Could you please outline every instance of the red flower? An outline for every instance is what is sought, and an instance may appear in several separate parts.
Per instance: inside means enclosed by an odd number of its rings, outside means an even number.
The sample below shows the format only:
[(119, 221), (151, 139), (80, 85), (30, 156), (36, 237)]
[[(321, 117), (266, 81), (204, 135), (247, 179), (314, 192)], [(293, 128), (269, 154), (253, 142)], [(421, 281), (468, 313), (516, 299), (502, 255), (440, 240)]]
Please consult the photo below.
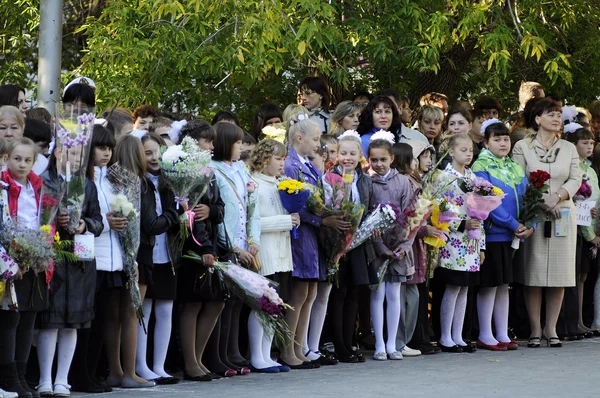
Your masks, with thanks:
[(544, 185), (550, 178), (550, 174), (545, 171), (541, 170), (537, 170), (530, 173), (529, 179), (530, 181), (536, 188), (541, 189)]
[(43, 196), (42, 204), (42, 208), (47, 208), (54, 207), (59, 205), (59, 201), (50, 195), (47, 194)]

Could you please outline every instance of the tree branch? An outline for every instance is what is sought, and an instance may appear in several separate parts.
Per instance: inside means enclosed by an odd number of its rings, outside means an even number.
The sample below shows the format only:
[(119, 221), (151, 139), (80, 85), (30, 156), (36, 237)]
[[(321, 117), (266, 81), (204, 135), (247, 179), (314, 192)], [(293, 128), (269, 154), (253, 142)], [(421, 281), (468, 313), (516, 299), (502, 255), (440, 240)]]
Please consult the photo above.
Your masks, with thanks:
[(518, 36), (520, 40), (523, 40), (523, 36), (518, 25), (518, 23), (516, 17), (516, 0), (515, 1), (515, 9), (514, 13), (512, 8), (511, 1), (511, 0), (507, 0), (509, 11), (511, 15), (512, 20), (517, 32)]

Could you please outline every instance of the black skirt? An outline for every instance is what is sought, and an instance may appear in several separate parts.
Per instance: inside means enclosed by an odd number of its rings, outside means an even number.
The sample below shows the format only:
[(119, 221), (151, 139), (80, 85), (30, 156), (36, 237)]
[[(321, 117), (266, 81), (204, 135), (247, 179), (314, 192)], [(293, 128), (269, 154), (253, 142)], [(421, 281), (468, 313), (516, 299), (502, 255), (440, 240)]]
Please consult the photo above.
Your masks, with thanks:
[(153, 283), (153, 272), (154, 268), (153, 265), (149, 265), (138, 263), (138, 270), (139, 278), (138, 283), (141, 285), (151, 286)]
[[(177, 300), (181, 303), (191, 303), (210, 301), (194, 292), (194, 288), (196, 285), (198, 279), (202, 276), (206, 277), (206, 267), (196, 262), (183, 260), (181, 266), (177, 271)], [(216, 299), (211, 301), (224, 301), (226, 296), (225, 291), (221, 288), (222, 294)], [(218, 282), (218, 278), (216, 272), (215, 272), (213, 281)], [(218, 283), (213, 286), (220, 286)]]
[(292, 287), (292, 272), (290, 271), (288, 272), (277, 272), (277, 273), (265, 276), (267, 278), (278, 284), (277, 286), (274, 286), (278, 293), (280, 298), (285, 302), (286, 302), (290, 299)]
[(37, 312), (42, 311), (48, 308), (48, 304), (49, 290), (46, 281), (46, 276), (45, 272), (36, 273), (30, 269), (28, 272), (24, 273), (23, 278), (14, 282), (15, 291), (17, 296), (18, 308), (19, 312), (25, 312), (30, 311)]
[(485, 260), (480, 268), (479, 277), (479, 287), (495, 287), (507, 284), (513, 283), (513, 267), (520, 269), (523, 264), (523, 260), (524, 250), (520, 249), (516, 251), (511, 248), (511, 242), (486, 242)]
[(126, 273), (123, 271), (97, 271), (96, 278), (96, 292), (102, 291), (106, 291), (118, 288), (124, 288), (126, 285), (128, 279)]
[(76, 329), (89, 328), (94, 317), (94, 305), (96, 281), (96, 264), (94, 260), (85, 262), (60, 262), (55, 265), (53, 277), (50, 283), (49, 308), (38, 315), (37, 320), (37, 328), (42, 329), (51, 329), (72, 328)]
[(346, 288), (372, 284), (372, 276), (369, 271), (364, 245), (362, 245), (349, 252), (340, 260), (338, 274), (338, 288)]
[(449, 285), (468, 287), (478, 286), (479, 282), (479, 276), (480, 272), (471, 272), (451, 270), (441, 267), (437, 267), (434, 273), (434, 278), (438, 281), (444, 284)]
[(590, 257), (590, 252), (592, 245), (583, 239), (582, 235), (578, 234), (577, 239), (576, 272), (578, 280), (581, 274), (585, 274), (589, 272), (592, 264), (592, 260)]
[(152, 273), (153, 283), (148, 286), (146, 297), (158, 300), (175, 300), (177, 297), (177, 273), (169, 262), (165, 264), (155, 264)]

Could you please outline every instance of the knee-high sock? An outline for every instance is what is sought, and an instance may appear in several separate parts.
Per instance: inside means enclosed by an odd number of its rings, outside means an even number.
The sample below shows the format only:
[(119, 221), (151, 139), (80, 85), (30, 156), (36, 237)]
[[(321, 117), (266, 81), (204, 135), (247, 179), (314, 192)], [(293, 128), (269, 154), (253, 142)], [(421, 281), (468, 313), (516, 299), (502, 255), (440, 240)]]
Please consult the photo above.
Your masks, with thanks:
[(62, 384), (66, 385), (68, 382), (68, 376), (71, 365), (77, 342), (77, 329), (60, 329), (58, 332), (58, 348), (57, 371), (55, 380), (55, 384)]
[(387, 317), (387, 333), (386, 352), (391, 354), (396, 351), (396, 339), (401, 312), (401, 300), (400, 293), (401, 283), (385, 283), (385, 295), (387, 303), (387, 309), (386, 313)]
[(496, 330), (496, 339), (500, 342), (510, 342), (511, 340), (508, 335), (508, 326), (509, 304), (509, 295), (508, 286), (507, 284), (497, 287), (494, 308), (494, 313), (493, 317)]
[(15, 352), (16, 330), (18, 323), (20, 314), (18, 312), (8, 311), (0, 311), (0, 365), (4, 365), (15, 361)]
[(382, 282), (377, 290), (372, 290), (371, 295), (371, 300), (370, 305), (372, 321), (376, 344), (375, 345), (375, 353), (385, 352), (385, 344), (383, 336), (384, 313), (383, 309), (387, 282)]
[[(150, 370), (147, 364), (147, 350), (148, 336), (147, 332), (142, 325), (138, 325), (137, 334), (136, 368), (136, 373), (141, 377), (148, 380), (156, 379), (160, 376)], [(144, 318), (143, 320), (147, 330), (149, 330), (150, 319), (152, 311), (152, 299), (144, 299), (142, 305), (144, 313)]]
[(457, 344), (452, 338), (452, 326), (455, 310), (457, 298), (461, 289), (459, 286), (447, 285), (444, 292), (440, 308), (440, 322), (441, 330), (440, 343), (445, 346), (451, 347)]
[[(153, 372), (161, 377), (170, 377), (172, 376), (165, 372), (164, 367), (170, 340), (172, 327), (172, 319), (173, 301), (167, 300), (155, 300), (154, 307), (155, 318), (154, 339)], [(198, 362), (202, 359), (198, 358)]]
[(465, 346), (467, 345), (462, 338), (463, 325), (464, 321), (467, 304), (468, 292), (468, 287), (461, 287), (457, 299), (455, 307), (454, 314), (452, 322), (452, 339), (457, 345), (461, 346)]
[[(331, 290), (333, 285), (325, 282), (319, 282), (317, 288), (317, 294), (312, 307), (310, 319), (310, 325), (307, 342), (308, 348), (313, 354), (319, 351), (319, 344), (327, 312), (327, 307)], [(318, 355), (309, 355), (308, 358), (312, 360), (318, 359)]]
[(248, 322), (249, 343), (250, 347), (251, 357), (251, 363), (255, 368), (260, 369), (266, 368), (272, 365), (268, 364), (263, 357), (263, 348), (262, 346), (265, 334), (263, 328), (258, 319), (256, 312), (252, 310), (249, 317)]
[(497, 290), (497, 287), (489, 287), (485, 288), (480, 288), (477, 297), (477, 307), (479, 323), (479, 340), (488, 345), (495, 345), (499, 343), (494, 337), (492, 330), (492, 313), (496, 317), (494, 310)]
[(24, 311), (20, 313), (19, 320), (16, 331), (16, 339), (15, 362), (27, 362), (29, 357), (33, 339), (33, 333), (37, 312), (29, 311)]
[(52, 367), (57, 343), (58, 329), (43, 329), (39, 331), (37, 349), (38, 360), (40, 369), (40, 379), (39, 384), (46, 383), (52, 384)]

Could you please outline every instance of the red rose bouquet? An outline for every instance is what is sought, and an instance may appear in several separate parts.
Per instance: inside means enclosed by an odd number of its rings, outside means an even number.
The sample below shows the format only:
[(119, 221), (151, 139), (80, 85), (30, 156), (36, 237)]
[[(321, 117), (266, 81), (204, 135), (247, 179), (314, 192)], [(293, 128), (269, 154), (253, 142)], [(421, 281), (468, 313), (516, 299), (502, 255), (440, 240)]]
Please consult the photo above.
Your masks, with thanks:
[[(529, 183), (522, 198), (522, 206), (519, 217), (519, 222), (525, 225), (528, 229), (532, 228), (533, 224), (542, 221), (540, 213), (541, 207), (544, 202), (543, 195), (549, 192), (549, 186), (546, 182), (550, 179), (550, 174), (542, 170), (538, 170), (530, 173), (529, 178)], [(512, 242), (511, 246), (515, 249), (519, 248), (520, 239), (515, 237)]]

